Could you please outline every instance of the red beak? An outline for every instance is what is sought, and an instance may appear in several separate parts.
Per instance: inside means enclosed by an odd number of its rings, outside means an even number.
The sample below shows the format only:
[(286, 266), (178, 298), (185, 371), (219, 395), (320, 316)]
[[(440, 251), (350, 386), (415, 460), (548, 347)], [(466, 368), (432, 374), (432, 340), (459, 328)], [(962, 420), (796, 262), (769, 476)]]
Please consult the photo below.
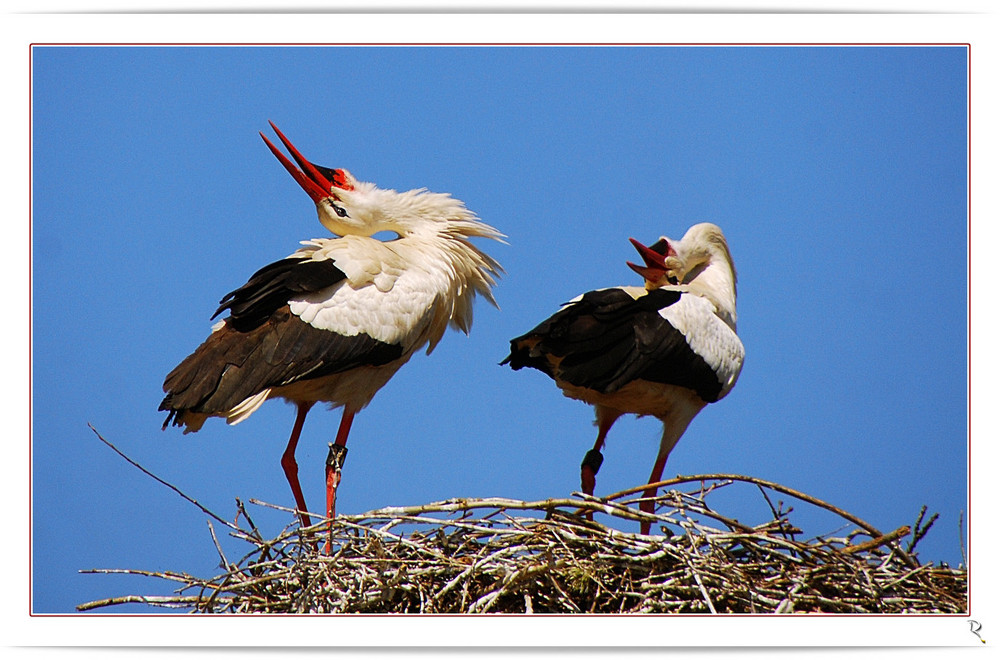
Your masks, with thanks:
[(303, 189), (317, 204), (322, 200), (329, 197), (340, 199), (334, 192), (334, 187), (350, 191), (353, 187), (347, 181), (341, 170), (333, 170), (315, 165), (303, 157), (295, 147), (273, 123), (269, 121), (270, 126), (295, 160), (299, 167), (294, 164), (261, 132), (261, 137), (271, 151)]
[[(645, 266), (640, 266), (631, 262), (626, 262), (629, 267), (649, 282), (656, 283), (666, 274), (667, 270), (665, 259), (670, 256), (676, 256), (676, 252), (667, 240), (663, 239), (653, 244), (657, 249), (646, 246), (633, 238), (629, 238), (630, 241), (645, 262)], [(662, 246), (663, 252), (658, 251)]]

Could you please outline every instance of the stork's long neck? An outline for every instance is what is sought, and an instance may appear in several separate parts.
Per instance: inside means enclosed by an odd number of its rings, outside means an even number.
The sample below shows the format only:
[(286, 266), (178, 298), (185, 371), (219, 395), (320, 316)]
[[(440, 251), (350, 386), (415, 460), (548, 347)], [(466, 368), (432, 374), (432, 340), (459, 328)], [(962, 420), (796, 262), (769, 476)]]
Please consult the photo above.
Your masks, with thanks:
[(691, 291), (707, 298), (715, 304), (717, 311), (717, 315), (735, 331), (737, 318), (736, 303), (736, 277), (732, 266), (724, 259), (716, 257), (709, 260), (700, 272), (690, 281), (689, 286)]

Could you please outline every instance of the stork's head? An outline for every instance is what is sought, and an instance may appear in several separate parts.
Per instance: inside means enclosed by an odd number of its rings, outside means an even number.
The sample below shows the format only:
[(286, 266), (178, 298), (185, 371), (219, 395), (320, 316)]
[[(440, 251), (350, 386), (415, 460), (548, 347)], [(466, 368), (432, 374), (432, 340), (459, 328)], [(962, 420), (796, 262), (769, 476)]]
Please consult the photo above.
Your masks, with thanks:
[(317, 206), (320, 222), (333, 232), (340, 235), (358, 233), (364, 225), (350, 214), (344, 203), (344, 197), (356, 189), (356, 181), (348, 171), (343, 169), (333, 169), (317, 165), (307, 160), (273, 123), (268, 122), (296, 162), (289, 160), (263, 133), (259, 133), (267, 146)]
[(668, 238), (662, 237), (648, 247), (633, 238), (629, 239), (644, 261), (645, 266), (640, 266), (631, 262), (627, 262), (628, 266), (645, 279), (647, 289), (651, 290), (667, 284), (677, 284), (682, 276), (683, 264), (678, 257), (675, 249)]
[(378, 188), (374, 184), (357, 181), (346, 169), (333, 169), (317, 165), (307, 160), (274, 124), (269, 122), (280, 140), (294, 159), (294, 164), (262, 132), (261, 135), (268, 147), (316, 205), (320, 222), (334, 234), (370, 236), (383, 231), (406, 235), (427, 231), (499, 238), (499, 232), (476, 220), (475, 215), (460, 202), (449, 195), (418, 190), (403, 192)]
[(663, 237), (648, 247), (630, 238), (646, 265), (627, 264), (645, 279), (647, 289), (651, 290), (670, 284), (687, 285), (689, 290), (709, 298), (715, 303), (721, 315), (735, 325), (736, 311), (736, 274), (728, 244), (720, 228), (712, 223), (700, 223), (691, 227), (679, 241)]

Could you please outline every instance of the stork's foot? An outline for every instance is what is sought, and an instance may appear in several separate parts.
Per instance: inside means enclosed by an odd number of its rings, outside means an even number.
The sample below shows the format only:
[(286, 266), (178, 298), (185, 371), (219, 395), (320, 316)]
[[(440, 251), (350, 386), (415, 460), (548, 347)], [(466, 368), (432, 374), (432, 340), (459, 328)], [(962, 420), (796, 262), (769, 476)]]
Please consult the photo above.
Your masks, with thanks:
[[(581, 465), (581, 488), (584, 493), (588, 495), (593, 495), (596, 484), (596, 475), (600, 468), (603, 462), (603, 455), (598, 449), (591, 449), (586, 454)], [(586, 517), (589, 520), (593, 520), (593, 516), (592, 512), (587, 512)]]
[(332, 548), (332, 521), (336, 514), (336, 504), (337, 490), (341, 480), (342, 468), (348, 451), (345, 445), (330, 443), (326, 465), (326, 480), (327, 502), (326, 515), (328, 519), (328, 538), (325, 545), (325, 554), (330, 555)]

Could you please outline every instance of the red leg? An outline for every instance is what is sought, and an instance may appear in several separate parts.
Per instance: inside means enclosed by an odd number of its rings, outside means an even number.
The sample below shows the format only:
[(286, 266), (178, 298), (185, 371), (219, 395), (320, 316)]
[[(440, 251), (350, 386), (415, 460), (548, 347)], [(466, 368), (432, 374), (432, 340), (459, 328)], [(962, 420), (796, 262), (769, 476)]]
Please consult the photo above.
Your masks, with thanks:
[(350, 410), (345, 407), (342, 417), (341, 423), (335, 440), (335, 444), (345, 446), (350, 429), (355, 415), (355, 411)]
[(606, 408), (597, 408), (597, 414), (598, 436), (592, 449), (587, 453), (581, 466), (581, 490), (588, 495), (593, 495), (596, 482), (596, 475), (603, 460), (600, 450), (604, 447), (607, 434), (615, 422), (622, 413)]
[(297, 414), (292, 433), (281, 459), (281, 464), (294, 496), (302, 525), (306, 527), (311, 525), (310, 517), (306, 514), (307, 508), (300, 486), (298, 478), (298, 467), (294, 455), (301, 431), (307, 414), (314, 403), (311, 402), (297, 404)]
[(593, 495), (596, 484), (596, 475), (604, 458), (600, 452), (604, 445), (607, 434), (610, 428), (611, 424), (599, 425), (599, 434), (592, 449), (588, 451), (581, 466), (581, 490), (588, 495)]
[(330, 445), (330, 449), (326, 464), (326, 515), (328, 519), (328, 538), (325, 548), (327, 554), (331, 553), (332, 521), (336, 513), (336, 502), (337, 490), (341, 481), (342, 467), (347, 452), (346, 441), (354, 418), (355, 412), (345, 407), (341, 422), (335, 442)]
[[(661, 480), (668, 454), (662, 452), (657, 458), (647, 483), (652, 484)], [(654, 503), (650, 500), (640, 502), (640, 510), (647, 513), (653, 513), (654, 507)], [(657, 488), (647, 488), (643, 493), (643, 498), (653, 498), (656, 494)], [(649, 533), (651, 524), (648, 522), (641, 522), (641, 533), (645, 535)]]
[[(598, 408), (597, 413), (598, 435), (593, 448), (587, 452), (581, 466), (581, 491), (588, 495), (593, 495), (596, 484), (596, 475), (603, 461), (601, 450), (604, 446), (607, 434), (615, 422), (622, 413), (605, 408)], [(586, 516), (587, 520), (593, 520), (593, 512), (587, 512)]]

